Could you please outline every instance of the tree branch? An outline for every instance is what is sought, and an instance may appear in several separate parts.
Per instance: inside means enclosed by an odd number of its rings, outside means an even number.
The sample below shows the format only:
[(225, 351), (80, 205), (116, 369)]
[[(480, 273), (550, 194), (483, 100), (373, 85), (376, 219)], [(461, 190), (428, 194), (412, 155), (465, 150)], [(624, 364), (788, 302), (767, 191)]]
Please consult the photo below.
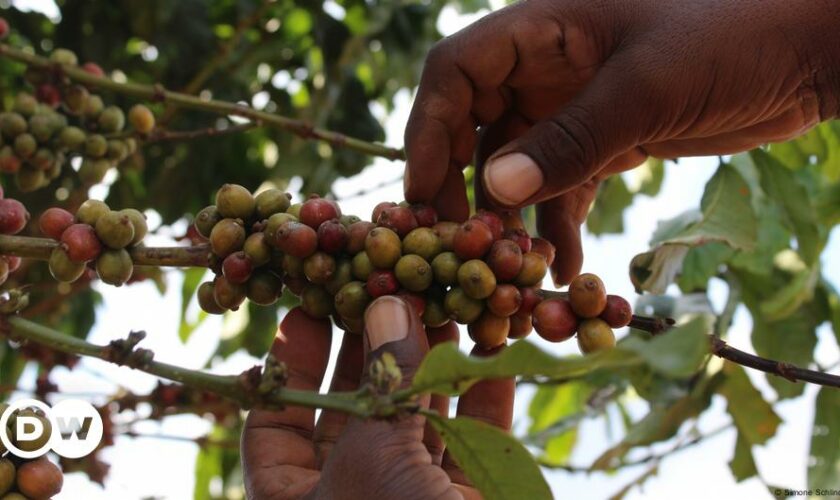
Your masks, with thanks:
[(244, 104), (202, 98), (165, 89), (161, 84), (147, 85), (132, 83), (119, 83), (105, 77), (96, 76), (76, 66), (58, 64), (47, 59), (4, 44), (0, 44), (0, 55), (23, 63), (31, 67), (54, 71), (74, 81), (87, 85), (143, 99), (170, 104), (180, 107), (213, 113), (225, 116), (239, 116), (269, 126), (288, 131), (306, 139), (314, 139), (326, 142), (335, 147), (343, 147), (374, 156), (378, 156), (394, 160), (405, 159), (404, 152), (401, 150), (347, 136), (343, 134), (315, 127), (301, 120), (257, 110)]

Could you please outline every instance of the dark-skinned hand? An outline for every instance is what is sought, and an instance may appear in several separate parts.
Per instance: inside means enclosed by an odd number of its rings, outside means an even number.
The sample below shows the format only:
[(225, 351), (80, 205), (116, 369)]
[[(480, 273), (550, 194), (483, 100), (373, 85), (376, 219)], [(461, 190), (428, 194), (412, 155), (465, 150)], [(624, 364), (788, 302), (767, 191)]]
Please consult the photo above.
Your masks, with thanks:
[(557, 284), (567, 283), (581, 268), (580, 230), (601, 179), (639, 165), (650, 155), (661, 158), (734, 153), (801, 135), (820, 121), (837, 117), (840, 91), (840, 9), (830, 0), (529, 0), (496, 12), (437, 44), (428, 56), (405, 136), (408, 163), (404, 182), (407, 201), (434, 203), (445, 218), (461, 220), (469, 215), (462, 169), (476, 159), (478, 205), (513, 209), (537, 203), (538, 230), (558, 248), (552, 271)]
[[(421, 415), (417, 415), (394, 421), (360, 420), (339, 412), (323, 411), (316, 424), (314, 410), (291, 406), (282, 411), (252, 410), (248, 416), (242, 438), (242, 457), (246, 491), (249, 499), (291, 499), (306, 498), (355, 499), (476, 499), (480, 497), (446, 453), (441, 439)], [(330, 391), (352, 391), (364, 383), (367, 366), (385, 352), (393, 354), (403, 374), (403, 385), (408, 385), (430, 345), (459, 339), (455, 323), (426, 332), (418, 317), (405, 301), (388, 295), (374, 301), (367, 310), (365, 335), (344, 334)], [(332, 329), (329, 320), (313, 320), (299, 309), (293, 309), (282, 322), (271, 352), (288, 368), (287, 388), (317, 391), (321, 385), (330, 355)], [(473, 417), (509, 430), (511, 424), (514, 384), (512, 379), (482, 381), (459, 398), (458, 415)], [(449, 408), (448, 397), (425, 396), (420, 403), (446, 416)]]

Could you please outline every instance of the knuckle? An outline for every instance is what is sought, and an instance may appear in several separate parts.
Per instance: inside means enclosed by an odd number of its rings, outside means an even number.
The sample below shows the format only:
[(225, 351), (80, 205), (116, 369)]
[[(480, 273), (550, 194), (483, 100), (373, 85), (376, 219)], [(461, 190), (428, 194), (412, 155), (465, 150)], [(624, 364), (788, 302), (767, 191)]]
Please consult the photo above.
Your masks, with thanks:
[(595, 120), (589, 111), (583, 107), (572, 105), (561, 114), (547, 120), (546, 125), (550, 133), (540, 134), (537, 145), (537, 152), (549, 167), (562, 168), (565, 176), (581, 179), (588, 177), (588, 172), (603, 161), (603, 136), (594, 126)]

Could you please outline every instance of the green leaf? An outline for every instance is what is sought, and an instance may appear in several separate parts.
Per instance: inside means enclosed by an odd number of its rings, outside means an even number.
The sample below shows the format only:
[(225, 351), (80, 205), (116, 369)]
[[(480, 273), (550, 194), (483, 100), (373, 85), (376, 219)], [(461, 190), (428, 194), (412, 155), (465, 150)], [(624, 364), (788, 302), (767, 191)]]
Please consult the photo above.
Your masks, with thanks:
[(809, 269), (803, 269), (795, 273), (789, 282), (761, 303), (761, 311), (767, 321), (774, 321), (788, 317), (799, 309), (805, 303), (810, 301), (814, 296), (814, 292), (821, 275), (818, 263)]
[(576, 425), (561, 426), (562, 428), (555, 429), (551, 427), (567, 419), (578, 421), (571, 417), (579, 416), (586, 406), (586, 401), (591, 390), (584, 382), (569, 382), (559, 385), (540, 385), (530, 403), (528, 412), (531, 422), (528, 432), (529, 436), (537, 437), (542, 432), (550, 429), (550, 435), (546, 440), (543, 435), (536, 439), (535, 443), (543, 448), (544, 454), (540, 461), (551, 464), (562, 464), (567, 462), (577, 440), (577, 432)]
[(539, 468), (528, 451), (515, 439), (509, 434), (498, 428), (480, 421), (465, 417), (446, 419), (436, 416), (429, 416), (428, 420), (432, 424), (446, 444), (447, 450), (472, 483), (487, 500), (552, 499), (551, 492)]
[(761, 445), (774, 436), (781, 421), (771, 405), (763, 398), (761, 394), (752, 384), (743, 368), (733, 363), (725, 363), (723, 371), (727, 377), (718, 390), (728, 401), (728, 410), (741, 436), (751, 445)]
[(618, 348), (598, 352), (585, 356), (553, 357), (527, 341), (518, 341), (501, 351), (498, 355), (487, 358), (473, 357), (461, 352), (455, 343), (444, 343), (437, 346), (428, 353), (421, 364), (413, 380), (411, 388), (416, 393), (429, 392), (444, 394), (461, 394), (480, 379), (513, 377), (517, 376), (561, 378), (582, 376), (599, 369), (615, 369), (637, 365), (642, 362), (641, 357), (631, 351)]
[(638, 187), (634, 192), (652, 197), (655, 196), (660, 192), (664, 177), (665, 169), (664, 160), (650, 157), (641, 165), (630, 172), (639, 183)]
[(189, 338), (194, 330), (198, 327), (207, 316), (207, 314), (201, 311), (198, 318), (195, 322), (189, 322), (186, 317), (186, 313), (189, 305), (198, 288), (201, 283), (203, 278), (206, 273), (206, 269), (200, 268), (191, 268), (184, 271), (183, 275), (184, 279), (181, 291), (181, 307), (179, 331), (179, 337), (181, 341), (185, 343)]
[(735, 251), (724, 244), (715, 242), (691, 248), (684, 258), (677, 280), (677, 284), (684, 293), (688, 293), (705, 290), (710, 279), (718, 274), (722, 265), (734, 255)]
[(626, 183), (621, 175), (614, 175), (607, 178), (600, 184), (596, 198), (586, 220), (587, 228), (594, 235), (611, 234), (621, 234), (624, 230), (623, 216), (625, 209), (633, 203), (633, 194), (629, 191)]
[(706, 321), (700, 316), (687, 323), (671, 329), (665, 334), (656, 336), (647, 341), (643, 340), (640, 336), (630, 336), (620, 343), (620, 348), (635, 351), (655, 371), (668, 376), (678, 378), (685, 378), (694, 374), (705, 358), (709, 351), (708, 326)]
[(730, 468), (737, 482), (741, 482), (749, 478), (757, 476), (758, 472), (751, 449), (751, 444), (745, 439), (743, 435), (739, 432), (737, 436), (733, 458), (729, 463)]
[(800, 253), (804, 261), (809, 265), (813, 264), (818, 257), (822, 244), (815, 211), (805, 186), (801, 184), (793, 172), (786, 168), (776, 159), (761, 149), (756, 149), (749, 153), (760, 173), (761, 185), (767, 195), (782, 206), (789, 222), (789, 226), (796, 236)]
[(815, 417), (813, 426), (810, 453), (812, 459), (809, 463), (807, 484), (809, 488), (818, 489), (840, 489), (840, 390), (832, 387), (821, 387), (817, 396), (815, 406)]
[(196, 458), (195, 469), (195, 477), (194, 500), (211, 500), (213, 497), (210, 492), (210, 485), (212, 480), (221, 476), (222, 472), (222, 467), (221, 463), (222, 457), (222, 452), (220, 447), (216, 446), (205, 446), (200, 449)]

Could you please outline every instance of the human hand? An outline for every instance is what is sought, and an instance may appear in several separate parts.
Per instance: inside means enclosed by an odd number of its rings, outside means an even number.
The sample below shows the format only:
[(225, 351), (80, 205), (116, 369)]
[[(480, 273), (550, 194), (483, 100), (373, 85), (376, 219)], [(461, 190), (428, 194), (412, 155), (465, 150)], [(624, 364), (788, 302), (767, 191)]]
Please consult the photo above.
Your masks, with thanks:
[[(252, 410), (248, 416), (242, 438), (242, 455), (246, 492), (251, 499), (344, 498), (397, 498), (414, 499), (437, 498), (481, 498), (446, 453), (441, 439), (420, 414), (393, 421), (363, 421), (335, 411), (323, 411), (316, 425), (314, 409), (290, 406), (282, 411)], [(352, 391), (364, 382), (369, 364), (385, 352), (393, 354), (403, 374), (403, 386), (407, 385), (431, 345), (459, 339), (455, 323), (425, 332), (419, 318), (402, 299), (387, 295), (374, 301), (366, 312), (366, 330), (364, 336), (344, 334), (330, 391)], [(329, 357), (332, 329), (329, 321), (311, 319), (299, 309), (294, 309), (282, 321), (272, 352), (288, 368), (288, 388), (317, 391), (321, 385)], [(511, 426), (514, 383), (512, 379), (482, 381), (459, 398), (458, 414), (479, 419), (506, 429)], [(446, 417), (450, 405), (447, 397), (426, 395), (419, 402)]]
[(476, 155), (476, 191), (479, 204), (511, 209), (537, 203), (538, 231), (556, 246), (557, 252), (552, 271), (557, 285), (567, 282), (580, 271), (582, 260), (579, 227), (584, 221), (601, 179), (641, 164), (648, 155), (662, 158), (733, 153), (798, 136), (822, 120), (837, 117), (840, 104), (840, 11), (827, 2), (780, 0), (664, 0), (531, 0), (502, 9), (439, 43), (429, 54), (406, 131), (407, 168), (404, 187), (407, 201), (435, 203), (444, 217), (460, 221), (468, 215), (462, 170)]

